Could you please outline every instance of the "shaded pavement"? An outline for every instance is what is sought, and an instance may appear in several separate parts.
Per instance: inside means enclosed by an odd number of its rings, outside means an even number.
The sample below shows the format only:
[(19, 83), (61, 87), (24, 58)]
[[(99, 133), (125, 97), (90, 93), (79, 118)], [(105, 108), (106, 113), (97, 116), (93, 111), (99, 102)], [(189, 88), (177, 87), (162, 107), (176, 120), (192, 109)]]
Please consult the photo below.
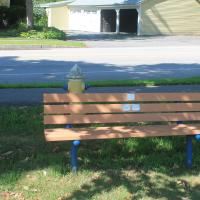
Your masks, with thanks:
[[(52, 88), (49, 89), (45, 88), (42, 88), (38, 89), (0, 89), (0, 106), (7, 106), (11, 105), (16, 106), (39, 105), (43, 104), (42, 103), (43, 94), (46, 93), (65, 93), (65, 90), (61, 88), (62, 89), (56, 88), (58, 89)], [(200, 85), (179, 85), (175, 86), (155, 86), (147, 87), (143, 86), (133, 87), (92, 87), (90, 88), (85, 92), (90, 93), (106, 93), (117, 92), (121, 93), (150, 92), (199, 92), (200, 90)]]
[(15, 83), (37, 83), (58, 82), (62, 82), (66, 80), (66, 76), (74, 64), (79, 64), (83, 71), (88, 81), (99, 80), (112, 80), (143, 79), (174, 78), (180, 78), (196, 76), (200, 76), (200, 58), (199, 54), (200, 50), (200, 45), (198, 46), (180, 46), (160, 47), (154, 46), (150, 47), (114, 48), (96, 48), (74, 49), (62, 49), (42, 50), (0, 51), (0, 84)]

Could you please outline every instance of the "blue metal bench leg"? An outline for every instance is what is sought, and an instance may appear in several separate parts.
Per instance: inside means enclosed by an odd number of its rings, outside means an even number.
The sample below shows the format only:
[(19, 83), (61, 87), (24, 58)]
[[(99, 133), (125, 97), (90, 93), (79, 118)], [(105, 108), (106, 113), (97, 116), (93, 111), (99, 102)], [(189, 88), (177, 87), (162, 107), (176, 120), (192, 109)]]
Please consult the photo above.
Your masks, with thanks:
[(76, 172), (78, 167), (78, 163), (77, 154), (78, 146), (80, 143), (80, 141), (74, 141), (72, 142), (71, 153), (71, 164), (72, 172)]
[(192, 140), (193, 136), (186, 136), (186, 165), (188, 168), (192, 168)]
[[(78, 163), (77, 154), (78, 146), (80, 145), (80, 141), (78, 140), (74, 140), (76, 141), (72, 141), (71, 154), (71, 164), (72, 172), (76, 172), (78, 167)], [(73, 127), (72, 124), (68, 124), (67, 123), (66, 128), (71, 128)]]

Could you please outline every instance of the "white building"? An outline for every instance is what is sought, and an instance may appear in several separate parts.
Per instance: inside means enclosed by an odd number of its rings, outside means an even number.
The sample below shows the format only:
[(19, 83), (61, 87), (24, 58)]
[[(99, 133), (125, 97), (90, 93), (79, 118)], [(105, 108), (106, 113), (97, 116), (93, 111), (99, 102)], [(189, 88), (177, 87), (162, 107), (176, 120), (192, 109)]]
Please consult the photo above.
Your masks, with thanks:
[(48, 18), (48, 22), (49, 26), (54, 26), (60, 29), (65, 30), (75, 31), (77, 30), (81, 31), (102, 32), (125, 32), (138, 33), (138, 29), (140, 8), (140, 4), (138, 0), (77, 0), (73, 1), (63, 1), (54, 3), (44, 4), (41, 6), (47, 8)]
[(67, 0), (58, 2), (40, 5), (46, 8), (48, 16), (48, 26), (53, 26), (59, 29), (69, 31), (78, 31), (105, 32), (123, 32), (134, 33), (140, 35), (190, 35), (200, 35), (200, 0)]

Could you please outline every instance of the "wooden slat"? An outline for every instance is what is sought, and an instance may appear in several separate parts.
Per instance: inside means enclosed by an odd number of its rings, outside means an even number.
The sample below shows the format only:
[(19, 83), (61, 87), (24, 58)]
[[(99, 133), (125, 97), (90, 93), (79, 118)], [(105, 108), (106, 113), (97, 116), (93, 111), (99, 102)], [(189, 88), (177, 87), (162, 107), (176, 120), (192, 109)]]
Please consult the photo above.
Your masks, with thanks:
[(44, 124), (81, 124), (100, 123), (115, 123), (136, 122), (145, 122), (166, 121), (195, 121), (200, 120), (200, 112), (189, 112), (187, 113), (154, 113), (134, 114), (102, 114), (82, 115), (48, 115), (44, 116)]
[(119, 127), (104, 127), (96, 128), (64, 129), (46, 129), (45, 132), (45, 137), (47, 141), (59, 141), (78, 140), (99, 139), (123, 138), (136, 137), (144, 137), (163, 136), (167, 136), (188, 135), (195, 135), (200, 133), (200, 125), (188, 124), (190, 125), (170, 125), (172, 126), (165, 125), (143, 126), (144, 127), (137, 126), (127, 127), (123, 126)]
[[(116, 113), (123, 112), (123, 104), (81, 104), (77, 105), (45, 105), (44, 108), (44, 113), (47, 114), (70, 114), (91, 113)], [(145, 104), (140, 104), (140, 111), (138, 112), (168, 112), (172, 111), (176, 112), (187, 111), (200, 111), (200, 103), (166, 103), (158, 104), (149, 103)], [(129, 104), (131, 109), (132, 104)], [(133, 113), (133, 110), (128, 111)]]
[[(44, 94), (44, 103), (54, 103), (75, 102), (118, 102), (131, 101), (131, 102), (134, 100), (128, 100), (128, 94), (126, 93), (103, 93), (83, 94), (75, 94), (69, 93), (67, 94)], [(183, 102), (192, 101), (200, 101), (200, 93), (137, 93), (135, 96), (135, 101), (139, 101), (143, 102), (148, 101), (185, 101)]]

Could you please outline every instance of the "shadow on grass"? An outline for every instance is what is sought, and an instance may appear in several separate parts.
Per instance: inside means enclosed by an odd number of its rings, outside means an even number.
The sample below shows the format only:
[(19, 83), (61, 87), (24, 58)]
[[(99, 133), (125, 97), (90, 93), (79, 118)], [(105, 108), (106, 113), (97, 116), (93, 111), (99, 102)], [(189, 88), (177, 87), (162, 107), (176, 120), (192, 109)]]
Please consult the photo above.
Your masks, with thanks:
[[(177, 179), (182, 176), (194, 176), (199, 174), (200, 170), (200, 160), (199, 156), (200, 145), (194, 141), (194, 168), (190, 171), (184, 168), (185, 156), (185, 137), (165, 137), (167, 138), (125, 139), (95, 141), (83, 141), (79, 149), (79, 159), (80, 173), (84, 171), (95, 172), (101, 172), (98, 176), (93, 178), (89, 183), (84, 183), (77, 189), (73, 190), (69, 196), (63, 196), (63, 199), (88, 199), (97, 195), (115, 190), (117, 191), (121, 187), (126, 189), (133, 199), (141, 199), (145, 195), (153, 198), (166, 197), (169, 199), (182, 199), (188, 197), (200, 197), (199, 189), (200, 185), (197, 183), (193, 185), (189, 184), (185, 180)], [(42, 107), (22, 107), (18, 108), (8, 107), (6, 108), (0, 108), (0, 138), (0, 183), (8, 188), (14, 187), (22, 176), (25, 176), (27, 172), (50, 168), (62, 177), (70, 172), (70, 158), (69, 153), (70, 147), (70, 143), (46, 143), (43, 136), (42, 113)]]
[[(132, 173), (125, 171), (106, 170), (98, 177), (93, 178), (90, 184), (83, 184), (80, 189), (74, 191), (71, 195), (67, 197), (63, 197), (62, 200), (68, 200), (72, 199), (76, 200), (83, 199), (90, 199), (98, 194), (109, 193), (123, 186), (127, 191), (130, 195), (123, 198), (123, 195), (118, 194), (118, 199), (141, 199), (145, 197), (156, 199), (162, 198), (171, 199), (183, 200), (184, 199), (198, 199), (200, 196), (199, 188), (200, 184), (193, 187), (188, 184), (187, 181), (180, 179), (170, 179), (167, 176), (154, 173), (151, 177), (147, 172), (143, 171), (138, 172), (132, 171)], [(112, 199), (117, 199), (114, 195)], [(122, 198), (119, 198), (120, 195)]]

